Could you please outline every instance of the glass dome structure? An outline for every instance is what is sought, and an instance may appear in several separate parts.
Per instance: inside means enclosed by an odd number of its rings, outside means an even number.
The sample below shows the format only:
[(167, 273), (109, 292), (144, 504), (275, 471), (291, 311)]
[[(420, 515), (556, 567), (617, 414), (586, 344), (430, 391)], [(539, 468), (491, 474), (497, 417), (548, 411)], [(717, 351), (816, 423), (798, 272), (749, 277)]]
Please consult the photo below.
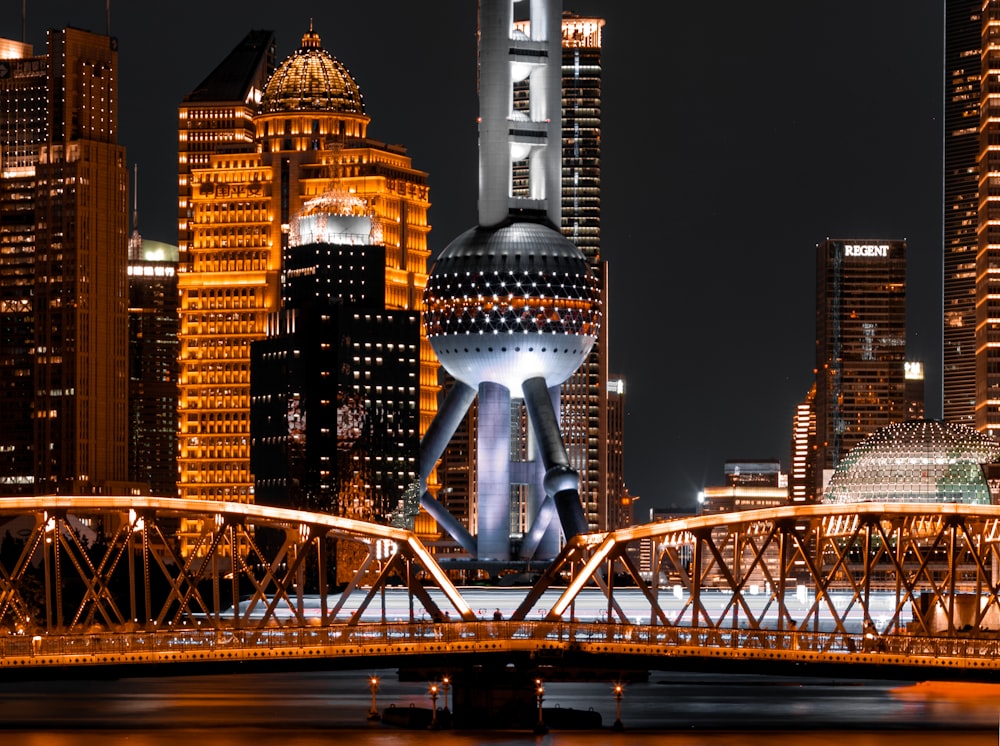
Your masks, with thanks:
[(933, 420), (913, 420), (883, 427), (868, 436), (842, 459), (829, 483), (824, 499), (827, 503), (892, 502), (991, 504), (991, 496), (983, 465), (995, 461), (1000, 455), (1000, 443), (968, 426)]

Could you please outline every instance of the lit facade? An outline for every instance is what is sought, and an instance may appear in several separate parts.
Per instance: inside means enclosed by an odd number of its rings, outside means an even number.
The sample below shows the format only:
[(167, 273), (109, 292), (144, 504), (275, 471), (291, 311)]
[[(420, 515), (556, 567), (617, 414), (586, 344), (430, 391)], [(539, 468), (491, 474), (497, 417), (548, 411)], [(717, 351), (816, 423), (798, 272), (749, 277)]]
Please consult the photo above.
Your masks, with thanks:
[(815, 456), (816, 444), (816, 427), (815, 404), (816, 387), (815, 382), (804, 401), (797, 405), (793, 418), (790, 465), (788, 484), (789, 502), (793, 504), (806, 504), (816, 502), (819, 497), (815, 472), (817, 464)]
[(1000, 162), (1000, 146), (996, 141), (1000, 125), (1000, 88), (1000, 2), (989, 0), (983, 3), (982, 12), (981, 71), (978, 167), (978, 239), (976, 259), (976, 399), (975, 429), (995, 437), (1000, 435), (1000, 268)]
[(780, 462), (776, 458), (766, 460), (728, 460), (724, 465), (724, 485), (705, 487), (701, 496), (702, 505), (701, 513), (706, 515), (778, 507), (788, 503), (787, 477), (781, 470)]
[(973, 425), (976, 421), (976, 325), (977, 291), (976, 260), (978, 243), (979, 171), (977, 160), (980, 150), (980, 90), (982, 15), (983, 0), (949, 0), (945, 4), (944, 195), (943, 227), (944, 233), (943, 260), (943, 413), (945, 421)]
[[(238, 142), (217, 142), (194, 164), (190, 103), (181, 108), (182, 138), (188, 137), (188, 184), (179, 183), (181, 211), (187, 214), (189, 239), (179, 277), (181, 316), (180, 346), (179, 467), (180, 497), (252, 502), (255, 482), (250, 466), (250, 347), (265, 336), (269, 316), (279, 310), (283, 250), (288, 248), (290, 219), (310, 201), (335, 191), (351, 194), (382, 223), (385, 260), (382, 277), (386, 310), (417, 310), (426, 278), (429, 197), (426, 173), (413, 168), (404, 149), (369, 139), (362, 95), (345, 67), (322, 48), (319, 36), (310, 29), (298, 50), (262, 81), (271, 45), (257, 43), (242, 62), (243, 78), (255, 81), (238, 100), (251, 103), (259, 93), (259, 104), (248, 108), (254, 137), (246, 141), (242, 112), (234, 125), (228, 114), (222, 125)], [(420, 414), (422, 427), (433, 418), (437, 396), (436, 363), (427, 341), (420, 342)], [(216, 72), (191, 96), (210, 103), (215, 97), (204, 89), (217, 78), (226, 83), (237, 74)]]
[(906, 351), (906, 243), (900, 240), (864, 239), (828, 239), (817, 245), (816, 340), (816, 473), (818, 494), (840, 460), (865, 437), (880, 427), (905, 420), (907, 416)]
[(127, 488), (127, 173), (124, 148), (118, 144), (118, 68), (117, 39), (68, 27), (49, 31), (47, 54), (34, 56), (30, 45), (0, 40), (0, 112), (0, 393), (5, 422), (0, 438), (0, 494), (119, 492)]
[(152, 495), (175, 498), (177, 492), (177, 374), (178, 362), (177, 269), (178, 247), (151, 241), (145, 241), (133, 232), (128, 265), (129, 300), (129, 478), (133, 483), (146, 485)]
[(991, 504), (991, 493), (983, 466), (995, 462), (1000, 456), (1000, 443), (990, 436), (980, 433), (968, 425), (926, 420), (913, 420), (879, 428), (851, 450), (841, 461), (830, 482), (823, 501), (835, 503), (878, 502), (915, 502)]

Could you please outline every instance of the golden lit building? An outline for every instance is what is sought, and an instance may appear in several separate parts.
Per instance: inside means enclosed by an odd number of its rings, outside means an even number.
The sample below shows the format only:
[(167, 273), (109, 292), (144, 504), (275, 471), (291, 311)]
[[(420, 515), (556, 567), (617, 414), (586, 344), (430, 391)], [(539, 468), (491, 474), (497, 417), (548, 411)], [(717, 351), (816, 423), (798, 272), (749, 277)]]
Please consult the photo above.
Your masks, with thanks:
[[(254, 476), (250, 470), (250, 344), (265, 337), (267, 317), (280, 306), (281, 249), (287, 245), (290, 220), (310, 200), (336, 190), (361, 201), (381, 223), (385, 250), (385, 306), (389, 309), (418, 310), (427, 276), (428, 197), (427, 174), (413, 168), (404, 148), (369, 139), (362, 95), (346, 67), (321, 47), (320, 36), (310, 28), (299, 48), (271, 73), (254, 106), (255, 90), (236, 91), (252, 112), (252, 142), (241, 137), (242, 125), (230, 116), (218, 129), (231, 133), (194, 158), (192, 115), (205, 116), (207, 105), (195, 107), (186, 101), (180, 112), (182, 147), (179, 189), (182, 237), (188, 235), (179, 276), (180, 308), (179, 495), (185, 498), (253, 502)], [(437, 363), (426, 340), (422, 340), (420, 373), (421, 433), (433, 418), (437, 397)], [(247, 80), (267, 66), (267, 36), (256, 39), (252, 52), (233, 62)], [(240, 79), (234, 70), (218, 79)], [(204, 104), (212, 103), (212, 95), (198, 95)]]

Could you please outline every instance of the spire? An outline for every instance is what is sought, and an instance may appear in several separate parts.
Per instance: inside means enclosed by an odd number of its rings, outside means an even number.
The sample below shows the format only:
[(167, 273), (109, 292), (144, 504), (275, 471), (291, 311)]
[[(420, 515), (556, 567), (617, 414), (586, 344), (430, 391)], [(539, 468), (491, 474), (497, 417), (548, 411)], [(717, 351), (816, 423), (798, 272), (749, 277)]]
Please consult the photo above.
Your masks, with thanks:
[(136, 261), (141, 260), (142, 256), (142, 238), (139, 232), (138, 227), (137, 189), (138, 179), (138, 165), (134, 163), (133, 194), (132, 231), (128, 243), (129, 261)]
[(302, 49), (315, 48), (322, 48), (321, 41), (319, 35), (313, 31), (313, 19), (310, 19), (309, 28), (308, 32), (302, 38)]

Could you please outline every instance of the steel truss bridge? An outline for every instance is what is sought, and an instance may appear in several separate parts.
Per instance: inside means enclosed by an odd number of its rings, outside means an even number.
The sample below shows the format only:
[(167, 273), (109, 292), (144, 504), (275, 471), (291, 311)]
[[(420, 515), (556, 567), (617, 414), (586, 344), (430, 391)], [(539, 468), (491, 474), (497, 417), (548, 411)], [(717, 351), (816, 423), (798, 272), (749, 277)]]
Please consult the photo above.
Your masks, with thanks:
[[(991, 678), (1000, 670), (1000, 506), (876, 503), (790, 507), (681, 519), (574, 537), (531, 587), (504, 590), (459, 588), (413, 532), (321, 514), (251, 505), (155, 498), (49, 496), (0, 500), (0, 666), (9, 673), (124, 666), (163, 669), (172, 665), (272, 663), (348, 668), (403, 665), (469, 666), (486, 660), (519, 659), (552, 666), (613, 670), (708, 666), (786, 666), (851, 676), (874, 670), (882, 678)], [(506, 604), (502, 620), (493, 619), (494, 606)], [(639, 571), (644, 552), (652, 571)], [(190, 552), (180, 552), (182, 532)]]

